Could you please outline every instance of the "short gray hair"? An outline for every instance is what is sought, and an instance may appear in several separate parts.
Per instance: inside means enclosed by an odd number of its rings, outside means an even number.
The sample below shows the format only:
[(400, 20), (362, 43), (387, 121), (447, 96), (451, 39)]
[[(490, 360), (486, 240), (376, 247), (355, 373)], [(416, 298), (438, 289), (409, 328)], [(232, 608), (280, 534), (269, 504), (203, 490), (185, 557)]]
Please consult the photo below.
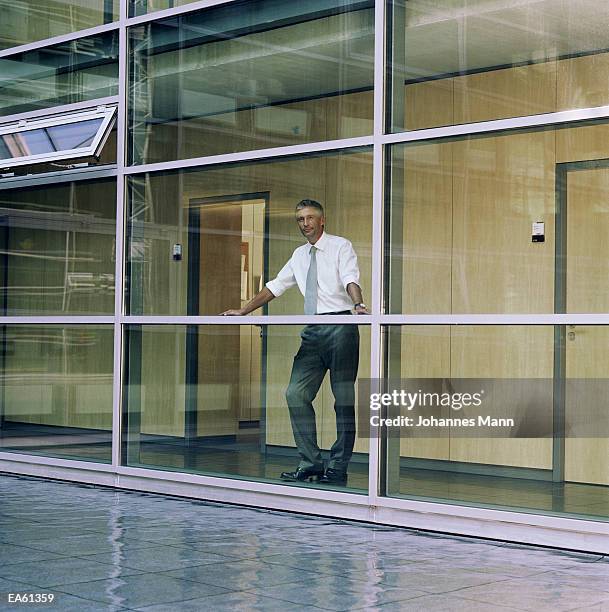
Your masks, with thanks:
[(324, 209), (321, 203), (315, 200), (311, 199), (303, 199), (296, 205), (295, 210), (297, 211), (306, 207), (314, 208), (320, 211), (323, 216), (324, 214)]

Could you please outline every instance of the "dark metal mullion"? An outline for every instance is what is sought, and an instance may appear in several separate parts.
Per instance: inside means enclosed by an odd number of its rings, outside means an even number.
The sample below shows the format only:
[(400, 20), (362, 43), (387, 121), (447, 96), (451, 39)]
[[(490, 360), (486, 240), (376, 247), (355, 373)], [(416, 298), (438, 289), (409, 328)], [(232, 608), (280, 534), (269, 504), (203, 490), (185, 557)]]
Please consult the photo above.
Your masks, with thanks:
[[(198, 364), (199, 342), (197, 325), (187, 325), (186, 329), (185, 406), (185, 446), (190, 447), (197, 437), (198, 429), (198, 415), (197, 411), (198, 393)], [(200, 209), (190, 203), (188, 213), (188, 255), (187, 306), (187, 316), (199, 316), (200, 302), (199, 298), (200, 270)], [(191, 457), (191, 453), (187, 452), (185, 459), (185, 468)]]

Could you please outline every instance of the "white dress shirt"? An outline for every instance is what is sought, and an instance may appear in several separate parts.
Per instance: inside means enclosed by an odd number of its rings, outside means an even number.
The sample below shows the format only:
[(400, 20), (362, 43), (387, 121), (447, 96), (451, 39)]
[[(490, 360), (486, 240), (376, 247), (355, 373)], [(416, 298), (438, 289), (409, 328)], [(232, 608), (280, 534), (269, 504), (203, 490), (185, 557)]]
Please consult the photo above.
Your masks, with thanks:
[[(359, 285), (359, 271), (356, 254), (350, 241), (344, 238), (323, 232), (321, 236), (315, 244), (317, 251), (316, 256), (318, 280), (317, 314), (352, 310), (353, 302), (346, 290), (347, 285), (352, 282)], [(307, 275), (310, 263), (310, 251), (312, 244), (307, 243), (295, 249), (291, 257), (274, 279), (266, 283), (266, 286), (276, 298), (281, 295), (289, 288), (297, 285), (303, 296), (305, 295)]]

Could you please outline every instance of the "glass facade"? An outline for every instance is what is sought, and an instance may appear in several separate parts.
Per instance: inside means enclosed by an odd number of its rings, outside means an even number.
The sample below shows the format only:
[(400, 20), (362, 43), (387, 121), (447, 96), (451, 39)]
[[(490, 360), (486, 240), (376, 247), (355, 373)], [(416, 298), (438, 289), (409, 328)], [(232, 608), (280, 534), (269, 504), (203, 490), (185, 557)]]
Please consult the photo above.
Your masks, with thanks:
[(447, 390), (453, 395), (472, 386), (463, 383), (476, 380), (472, 387), (488, 392), (493, 388), (504, 391), (490, 395), (482, 413), (498, 418), (508, 417), (514, 420), (511, 432), (500, 435), (491, 429), (468, 430), (461, 424), (467, 417), (478, 416), (465, 408), (452, 409), (449, 405), (413, 413), (416, 423), (419, 417), (452, 420), (446, 428), (435, 426), (404, 428), (387, 439), (387, 494), (460, 504), (510, 508), (520, 511), (608, 520), (609, 471), (606, 459), (609, 441), (604, 397), (607, 383), (607, 328), (602, 326), (496, 325), (405, 325), (386, 328), (389, 341), (388, 377), (414, 389), (434, 381), (436, 391)]
[[(372, 189), (372, 155), (368, 149), (322, 155), (315, 155), (277, 160), (272, 162), (224, 165), (170, 173), (137, 175), (129, 181), (127, 287), (128, 313), (136, 315), (217, 315), (230, 308), (243, 306), (269, 281), (274, 278), (303, 240), (294, 219), (294, 203), (306, 198), (315, 198), (325, 203), (327, 231), (351, 240), (357, 254), (362, 287), (369, 292), (371, 284), (371, 231), (370, 224)], [(269, 305), (267, 314), (298, 314), (303, 312), (302, 296), (292, 292)], [(175, 243), (181, 245), (181, 259), (171, 259)]]
[(114, 306), (116, 223), (116, 183), (114, 179), (76, 182), (0, 191), (2, 262), (0, 269), (2, 275), (3, 315), (51, 315), (114, 314)]
[(130, 29), (131, 84), (130, 133), (130, 163), (138, 164), (367, 135), (372, 133), (372, 93), (374, 73), (374, 11), (372, 2), (317, 2), (301, 3), (257, 0), (223, 5), (205, 12), (184, 15)]
[(111, 463), (112, 400), (113, 382), (113, 326), (93, 325), (2, 325), (2, 408), (0, 414), (0, 450), (105, 463)]
[(118, 32), (111, 31), (94, 36), (0, 58), (0, 115), (8, 115), (112, 96), (118, 95)]
[[(605, 255), (606, 218), (604, 200), (609, 167), (603, 160), (609, 160), (608, 123), (597, 122), (581, 126), (565, 126), (401, 144), (391, 147), (388, 192), (391, 219), (388, 242), (389, 287), (387, 294), (387, 312), (415, 314), (432, 313), (608, 313), (603, 293), (596, 290), (608, 273), (609, 253)], [(532, 241), (532, 223), (543, 223), (543, 242)]]
[[(125, 393), (126, 407), (123, 424), (124, 458), (126, 465), (209, 474), (261, 481), (278, 481), (282, 471), (294, 469), (299, 460), (286, 401), (294, 357), (298, 352), (303, 334), (317, 333), (325, 337), (338, 333), (360, 336), (359, 377), (369, 377), (369, 359), (370, 335), (366, 326), (347, 325), (271, 326), (261, 325), (129, 326), (126, 347), (125, 365), (127, 373)], [(333, 390), (335, 383), (327, 378), (317, 395), (314, 405), (317, 415), (316, 431), (318, 443), (326, 460), (330, 458), (330, 449), (337, 437)], [(368, 484), (368, 440), (357, 439), (349, 471), (348, 489), (366, 492)], [(305, 482), (305, 486), (328, 486)]]
[(608, 42), (609, 6), (588, 0), (571, 4), (557, 0), (491, 3), (481, 0), (462, 2), (437, 2), (394, 0), (388, 6), (392, 44), (389, 57), (391, 93), (388, 123), (392, 131), (412, 130), (555, 112), (565, 110), (609, 105), (609, 94), (602, 84), (609, 69)]
[(110, 23), (118, 19), (119, 0), (38, 0), (31, 2), (24, 0), (0, 0), (0, 10), (2, 17), (0, 24), (0, 50), (74, 32)]
[[(501, 537), (507, 525), (528, 525), (514, 540), (561, 543), (560, 529), (574, 537), (573, 518), (586, 534), (572, 548), (592, 551), (591, 536), (605, 533), (609, 512), (609, 412), (606, 407), (609, 252), (605, 253), (609, 228), (609, 104), (606, 60), (608, 11), (594, 0), (494, 2), (229, 0), (202, 9), (189, 1), (131, 0), (120, 23), (116, 2), (91, 2), (92, 12), (61, 25), (64, 2), (54, 2), (55, 30), (13, 28), (16, 42), (0, 31), (4, 47), (97, 25), (85, 38), (0, 52), (0, 131), (11, 136), (0, 141), (1, 351), (0, 464), (24, 462), (24, 456), (53, 457), (49, 465), (107, 474), (145, 489), (150, 481), (197, 489), (211, 499), (246, 503), (479, 535), (471, 520), (494, 523), (488, 537)], [(117, 121), (104, 145), (90, 157), (10, 165), (24, 151), (35, 154), (42, 144), (13, 138), (28, 120), (115, 108)], [(428, 411), (420, 428), (408, 422), (415, 405), (382, 396), (382, 391), (415, 389), (417, 398), (449, 398)], [(473, 406), (450, 403), (480, 392), (483, 421), (462, 425)], [(330, 244), (312, 239), (321, 227)], [(18, 8), (34, 24), (37, 12)], [(46, 150), (57, 146), (46, 133)]]

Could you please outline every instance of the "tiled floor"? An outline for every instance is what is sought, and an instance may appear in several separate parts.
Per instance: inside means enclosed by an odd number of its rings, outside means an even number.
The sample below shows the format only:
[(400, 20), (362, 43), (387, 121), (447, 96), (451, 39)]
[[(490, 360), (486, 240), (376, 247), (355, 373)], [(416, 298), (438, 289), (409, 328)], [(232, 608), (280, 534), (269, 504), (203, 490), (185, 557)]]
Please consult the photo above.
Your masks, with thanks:
[[(164, 612), (242, 610), (287, 611), (298, 610), (465, 611), (482, 610), (609, 610), (609, 559), (596, 555), (579, 554), (422, 533), (408, 530), (244, 508), (4, 475), (0, 475), (0, 610), (55, 610), (79, 612), (134, 609)], [(53, 604), (24, 605), (8, 603), (8, 594), (54, 593)]]

